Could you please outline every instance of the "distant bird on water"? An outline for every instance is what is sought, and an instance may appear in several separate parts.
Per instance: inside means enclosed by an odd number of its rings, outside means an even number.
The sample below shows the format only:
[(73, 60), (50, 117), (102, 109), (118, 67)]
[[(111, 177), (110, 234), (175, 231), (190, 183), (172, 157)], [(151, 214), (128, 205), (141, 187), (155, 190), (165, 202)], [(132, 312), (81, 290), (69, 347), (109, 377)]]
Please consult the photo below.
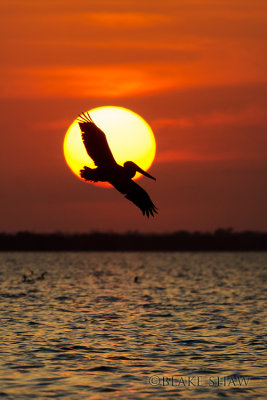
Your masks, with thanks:
[(22, 282), (24, 283), (28, 283), (32, 284), (36, 282), (36, 280), (44, 280), (45, 278), (45, 274), (46, 276), (47, 272), (43, 272), (40, 276), (36, 277), (34, 277), (34, 274), (32, 270), (31, 269), (31, 274), (32, 275), (28, 276), (24, 274), (22, 275), (23, 279)]
[(157, 214), (157, 209), (151, 200), (147, 192), (132, 180), (137, 171), (149, 178), (156, 180), (155, 178), (143, 170), (132, 161), (128, 161), (124, 163), (124, 166), (117, 164), (109, 147), (106, 136), (102, 130), (95, 124), (88, 113), (82, 113), (78, 118), (79, 127), (80, 127), (82, 135), (82, 139), (88, 154), (93, 160), (97, 168), (92, 169), (86, 166), (83, 167), (80, 171), (80, 175), (85, 181), (98, 182), (108, 182), (112, 185), (128, 199), (141, 209), (142, 213), (148, 217), (151, 215)]
[(46, 276), (47, 272), (43, 272), (40, 276), (35, 279), (40, 280), (44, 280), (45, 278), (45, 274)]

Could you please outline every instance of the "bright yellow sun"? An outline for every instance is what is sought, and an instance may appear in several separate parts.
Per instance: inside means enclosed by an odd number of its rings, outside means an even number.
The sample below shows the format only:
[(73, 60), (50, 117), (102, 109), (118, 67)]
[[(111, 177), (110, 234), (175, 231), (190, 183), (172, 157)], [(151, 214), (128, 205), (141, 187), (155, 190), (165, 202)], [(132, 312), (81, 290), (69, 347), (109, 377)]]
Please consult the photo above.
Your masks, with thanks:
[[(111, 106), (105, 106), (92, 109), (88, 111), (93, 121), (106, 135), (109, 146), (117, 163), (123, 165), (125, 161), (133, 161), (144, 170), (148, 170), (154, 160), (156, 149), (156, 142), (152, 130), (145, 120), (137, 114), (126, 108)], [(76, 118), (67, 131), (64, 140), (63, 146), (65, 159), (72, 172), (80, 179), (80, 170), (85, 166), (92, 168), (96, 167), (93, 161), (88, 155), (82, 141), (80, 128)], [(142, 175), (138, 173), (134, 176), (134, 180), (138, 179)], [(109, 186), (109, 184), (97, 183), (98, 186)]]

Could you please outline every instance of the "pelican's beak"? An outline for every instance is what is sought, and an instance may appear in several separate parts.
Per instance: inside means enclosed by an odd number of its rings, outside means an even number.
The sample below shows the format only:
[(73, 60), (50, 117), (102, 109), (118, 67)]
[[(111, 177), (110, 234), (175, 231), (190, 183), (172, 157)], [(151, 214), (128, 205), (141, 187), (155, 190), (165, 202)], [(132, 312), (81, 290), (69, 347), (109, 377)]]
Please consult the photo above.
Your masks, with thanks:
[(156, 178), (152, 176), (145, 171), (135, 164), (136, 166), (136, 171), (140, 172), (142, 174), (147, 177), (151, 179), (156, 180)]

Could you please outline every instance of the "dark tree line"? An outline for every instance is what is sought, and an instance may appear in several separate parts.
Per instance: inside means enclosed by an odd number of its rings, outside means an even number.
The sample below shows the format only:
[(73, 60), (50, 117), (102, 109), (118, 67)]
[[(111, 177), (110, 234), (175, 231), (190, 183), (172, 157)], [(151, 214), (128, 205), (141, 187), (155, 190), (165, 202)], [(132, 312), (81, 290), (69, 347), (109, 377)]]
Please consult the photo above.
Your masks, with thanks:
[(212, 233), (194, 232), (181, 231), (170, 233), (156, 233), (146, 234), (135, 232), (122, 233), (106, 232), (76, 233), (72, 234), (60, 233), (42, 233), (20, 232), (14, 234), (0, 233), (0, 251), (267, 251), (267, 233), (250, 231), (236, 232), (230, 229), (219, 229)]

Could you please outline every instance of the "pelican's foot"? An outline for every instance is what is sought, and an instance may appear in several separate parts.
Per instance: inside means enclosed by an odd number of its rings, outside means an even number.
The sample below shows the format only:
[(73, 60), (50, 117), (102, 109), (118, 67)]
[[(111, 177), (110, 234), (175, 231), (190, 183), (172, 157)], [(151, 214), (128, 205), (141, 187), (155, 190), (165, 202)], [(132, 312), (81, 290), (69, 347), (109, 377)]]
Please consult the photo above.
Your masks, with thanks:
[(86, 181), (97, 182), (98, 180), (95, 175), (96, 175), (96, 173), (95, 169), (92, 169), (86, 166), (84, 166), (83, 169), (80, 170), (80, 174), (81, 178), (85, 180)]

